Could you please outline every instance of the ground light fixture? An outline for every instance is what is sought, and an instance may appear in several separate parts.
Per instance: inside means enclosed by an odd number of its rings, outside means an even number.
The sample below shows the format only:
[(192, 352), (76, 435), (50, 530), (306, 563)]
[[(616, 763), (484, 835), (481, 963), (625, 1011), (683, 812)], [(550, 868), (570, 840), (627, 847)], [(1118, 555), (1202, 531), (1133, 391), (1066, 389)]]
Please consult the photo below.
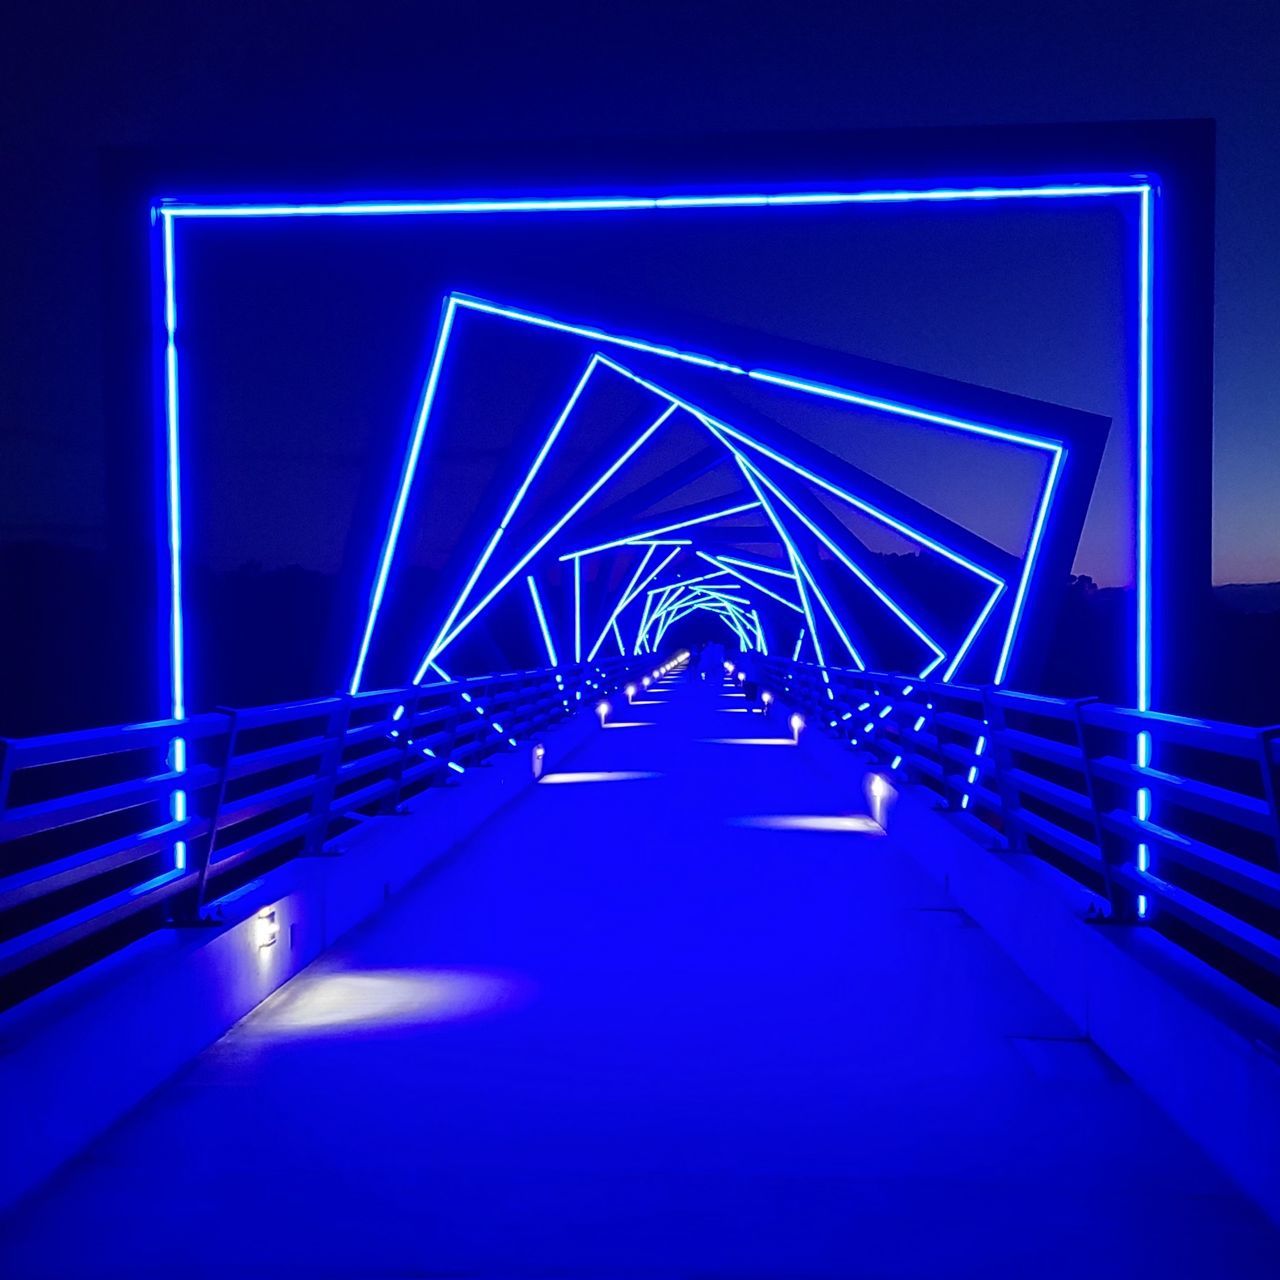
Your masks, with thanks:
[(274, 946), (278, 939), (279, 931), (275, 907), (264, 907), (256, 914), (254, 929), (254, 939), (258, 951)]
[(628, 699), (629, 705), (632, 701), (637, 691), (635, 684), (628, 684), (624, 691)]
[(896, 792), (889, 780), (879, 773), (868, 773), (866, 780), (866, 790), (871, 817), (882, 830), (887, 830), (887, 815), (889, 807), (896, 796)]
[(644, 688), (648, 689), (651, 683), (651, 679), (648, 675), (642, 678), (641, 684)]
[(793, 737), (793, 741), (798, 744), (801, 732), (805, 724), (803, 717), (798, 713), (793, 713), (789, 722)]
[(532, 775), (535, 780), (539, 779), (543, 772), (545, 757), (545, 747), (541, 742), (533, 746), (531, 759)]
[(611, 707), (607, 700), (601, 700), (596, 707), (596, 712), (600, 720), (601, 727), (605, 726), (607, 718), (611, 711)]

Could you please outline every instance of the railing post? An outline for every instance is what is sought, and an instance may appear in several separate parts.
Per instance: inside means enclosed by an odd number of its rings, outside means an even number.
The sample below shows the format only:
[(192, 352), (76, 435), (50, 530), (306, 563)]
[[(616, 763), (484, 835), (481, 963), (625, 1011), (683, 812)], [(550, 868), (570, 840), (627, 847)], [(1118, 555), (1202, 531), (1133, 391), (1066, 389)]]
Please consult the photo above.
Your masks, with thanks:
[(1115, 859), (1111, 852), (1111, 842), (1107, 834), (1097, 780), (1093, 768), (1094, 755), (1089, 746), (1087, 730), (1082, 714), (1082, 708), (1096, 702), (1097, 698), (1073, 699), (1071, 703), (1078, 748), (1081, 754), (1082, 770), (1091, 811), (1104, 886), (1104, 891), (1111, 908), (1111, 919), (1116, 922), (1129, 920), (1135, 914), (1126, 896), (1121, 895), (1113, 874)]
[(239, 727), (239, 711), (233, 708), (220, 708), (218, 712), (228, 717), (225, 746), (217, 791), (208, 816), (208, 832), (198, 870), (196, 884), (191, 901), (190, 919), (199, 920), (203, 911), (211, 866), (218, 839), (218, 828), (229, 782), (229, 776), (234, 757)]
[(322, 852), (337, 784), (337, 776), (341, 765), (352, 702), (350, 695), (338, 695), (327, 716), (325, 734), (326, 741), (319, 764), (310, 817), (304, 842), (303, 856), (313, 856)]
[[(410, 747), (407, 725), (411, 724), (419, 695), (418, 686), (411, 686), (405, 693), (403, 699), (399, 704), (404, 709), (400, 721), (396, 721), (393, 714), (391, 733), (396, 734), (396, 743), (399, 752), (398, 759), (392, 774), (393, 785), (389, 801), (389, 813), (400, 813), (404, 776), (407, 766)], [(406, 730), (398, 731), (394, 729), (394, 725), (402, 722), (406, 725)]]
[(6, 804), (12, 769), (12, 745), (8, 739), (0, 739), (0, 813), (4, 810)]
[(1027, 848), (1025, 827), (1019, 818), (1021, 793), (1012, 779), (1013, 766), (1012, 755), (1003, 739), (1007, 726), (1003, 705), (999, 700), (999, 687), (985, 684), (982, 689), (983, 714), (987, 724), (990, 754), (994, 769), (998, 793), (1001, 798), (1006, 829), (1004, 833), (1006, 849), (1024, 852)]
[[(1277, 798), (1276, 767), (1272, 758), (1274, 745), (1280, 740), (1280, 726), (1270, 726), (1259, 730), (1258, 735), (1259, 760), (1264, 794), (1268, 807), (1273, 845), (1277, 866), (1280, 866), (1280, 805)], [(0, 806), (3, 806), (3, 790), (0, 788)]]

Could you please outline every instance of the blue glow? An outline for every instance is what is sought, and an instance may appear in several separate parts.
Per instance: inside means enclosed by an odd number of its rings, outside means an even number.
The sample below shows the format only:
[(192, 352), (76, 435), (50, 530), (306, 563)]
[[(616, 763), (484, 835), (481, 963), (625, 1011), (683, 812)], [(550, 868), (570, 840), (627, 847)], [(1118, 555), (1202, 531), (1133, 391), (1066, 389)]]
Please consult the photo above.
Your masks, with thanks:
[(853, 560), (791, 501), (784, 492), (757, 470), (756, 474), (770, 490), (848, 570), (854, 574), (901, 621), (936, 655), (933, 667), (945, 657), (945, 652), (897, 603), (889, 594), (885, 591)]
[(654, 549), (650, 547), (644, 553), (628, 583), (619, 596), (613, 610), (609, 615), (600, 633), (588, 654), (588, 662), (593, 661), (601, 645), (615, 623), (618, 615), (625, 606), (637, 584), (646, 572), (654, 554)]
[[(1138, 501), (1136, 701), (1139, 711), (1151, 709), (1151, 560), (1152, 444), (1151, 420), (1152, 394), (1154, 231), (1151, 188), (1143, 187), (1140, 200), (1139, 236), (1138, 433)], [(1150, 734), (1140, 733), (1137, 739), (1137, 762), (1140, 768), (1149, 768), (1152, 756)], [(1151, 812), (1151, 792), (1141, 787), (1136, 795), (1137, 817), (1147, 821)], [(1137, 850), (1137, 865), (1141, 872), (1149, 871), (1151, 862), (1149, 845), (1140, 841)], [(1146, 895), (1138, 895), (1138, 916), (1144, 919), (1147, 914)]]
[(767, 483), (743, 456), (729, 446), (738, 465), (757, 496), (787, 549), (796, 575), (807, 622), (820, 666), (826, 666), (813, 616), (808, 606), (808, 593), (805, 589), (805, 583), (818, 601), (858, 668), (864, 671), (865, 663), (820, 589), (798, 549), (785, 531), (784, 526), (757, 483), (757, 479)]
[[(954, 655), (942, 678), (945, 684), (953, 678), (987, 620), (991, 612), (1003, 594), (1006, 588), (1004, 583), (998, 583), (976, 618), (974, 623)], [(921, 673), (921, 679), (925, 677), (932, 668), (930, 667)]]
[[(745, 469), (746, 464), (742, 454), (727, 442), (726, 436), (736, 439), (846, 501), (907, 537), (931, 549), (971, 572), (994, 584), (994, 589), (984, 609), (958, 649), (944, 676), (944, 682), (953, 677), (1006, 587), (1003, 579), (932, 539), (781, 454), (717, 419), (713, 419), (695, 406), (602, 356), (604, 363), (658, 395), (666, 397), (698, 419), (733, 454), (780, 535), (785, 539), (785, 534), (778, 519)], [(1000, 664), (1006, 666), (1020, 618), (1020, 609), (1012, 613), (1001, 651)], [(937, 656), (920, 673), (922, 678), (934, 669), (943, 656), (943, 650), (926, 638), (928, 645)], [(1027, 581), (1034, 566), (1033, 559), (1029, 556), (1023, 567), (1023, 582)], [(788, 549), (794, 566), (799, 552), (790, 544)], [(866, 668), (854, 649), (850, 651), (861, 670)], [(1037, 437), (1019, 437), (1018, 443), (1037, 442)], [(997, 433), (1007, 435), (998, 429), (983, 427), (983, 434)], [(819, 591), (819, 599), (828, 615), (832, 612)], [(811, 628), (816, 651), (820, 649), (816, 631)], [(848, 648), (849, 642), (842, 629), (836, 624)], [(1046, 447), (1056, 450), (1061, 446), (1046, 442)], [(810, 574), (807, 581), (816, 588)], [(770, 484), (771, 491), (778, 492), (777, 487)], [(801, 589), (802, 604), (805, 595)], [(914, 629), (914, 622), (907, 622)], [(1048, 509), (1042, 504), (1042, 512)]]
[(465, 771), (463, 766), (453, 761), (448, 761), (448, 768), (460, 774), (464, 773)]
[(891, 414), (907, 417), (945, 428), (975, 433), (1008, 442), (1033, 447), (1050, 449), (1058, 447), (1058, 442), (1020, 432), (999, 428), (830, 385), (771, 371), (754, 369), (747, 372), (750, 377), (773, 384)]
[(536, 583), (532, 575), (528, 575), (526, 580), (547, 653), (549, 664), (553, 668), (559, 665), (558, 658)]
[[(1153, 278), (1155, 267), (1154, 188), (1146, 181), (1134, 179), (1120, 182), (1047, 182), (1027, 184), (792, 192), (685, 194), (676, 196), (626, 195), (539, 198), (375, 200), (194, 203), (163, 199), (157, 207), (164, 235), (165, 377), (165, 405), (168, 466), (169, 612), (170, 680), (174, 719), (185, 715), (178, 411), (175, 285), (173, 238), (176, 219), (522, 214), (662, 210), (757, 208), (1090, 198), (1139, 196), (1140, 208), (1139, 255), (1138, 499), (1137, 634), (1136, 706), (1146, 711), (1151, 705), (1151, 559)], [(386, 577), (390, 549), (385, 543), (371, 598), (370, 619), (362, 638), (351, 687), (358, 688)], [(606, 335), (607, 341), (740, 374), (749, 372), (713, 359), (634, 340)], [(520, 312), (520, 318), (590, 337), (595, 331)], [(1017, 598), (1000, 665), (1006, 668), (1018, 619)], [(446, 303), (500, 311), (457, 296)], [(751, 371), (767, 378), (779, 376), (763, 371)]]
[(741, 455), (731, 448), (731, 452), (739, 469), (760, 502), (786, 550), (791, 564), (808, 629), (819, 664), (825, 667), (825, 659), (817, 631), (800, 567), (802, 563), (798, 552), (778, 517), (754, 478), (752, 471)]
[[(171, 717), (175, 720), (185, 719), (185, 648), (182, 588), (182, 536), (181, 465), (179, 441), (176, 282), (173, 226), (171, 218), (166, 216), (162, 220), (165, 291), (164, 315), (166, 339), (165, 368), (167, 538), (169, 558), (170, 595), (169, 604), (169, 640)], [(174, 738), (170, 745), (171, 771), (181, 774), (186, 772), (186, 744), (184, 738)], [(187, 797), (185, 791), (177, 790), (170, 795), (170, 815), (176, 822), (187, 818)], [(187, 844), (179, 840), (173, 845), (174, 870), (183, 870), (186, 866)]]
[(185, 687), (182, 584), (182, 534), (181, 467), (179, 432), (176, 284), (174, 241), (174, 230), (171, 218), (167, 216), (162, 220), (165, 287), (164, 319), (166, 336), (165, 393), (167, 444), (167, 531), (170, 572), (170, 608), (171, 714), (174, 719), (185, 719)]
[[(457, 638), (462, 632), (533, 558), (626, 462), (675, 412), (677, 406), (669, 404), (662, 414), (648, 427), (635, 440), (535, 544), (524, 554), (513, 568), (475, 605), (443, 640), (439, 641), (436, 653), (430, 653), (422, 668)], [(421, 668), (413, 683), (420, 683), (422, 672)]]
[(610, 334), (591, 326), (572, 324), (530, 311), (492, 303), (485, 300), (455, 293), (459, 304), (470, 309), (518, 320), (531, 325), (569, 333), (585, 339), (604, 342), (729, 373), (744, 374), (746, 370), (711, 357), (685, 352), (632, 337)]
[[(754, 448), (774, 461), (786, 467), (889, 526), (906, 537), (927, 547), (994, 585), (995, 589), (989, 603), (992, 607), (1006, 588), (1003, 580), (997, 575), (971, 561), (966, 557), (907, 525), (806, 468), (747, 436), (717, 421), (716, 428)], [(961, 646), (949, 670), (953, 674), (991, 611), (989, 606), (980, 616), (980, 620)], [(1011, 619), (1010, 636), (1017, 620)]]
[(701, 558), (735, 577), (754, 589), (774, 599), (788, 608), (798, 613), (803, 612), (799, 605), (746, 576), (745, 574), (723, 562), (718, 558), (699, 550), (695, 553)]
[(1137, 704), (1139, 710), (1149, 710), (1151, 703), (1151, 658), (1150, 635), (1151, 603), (1151, 508), (1152, 462), (1151, 420), (1152, 400), (1152, 317), (1154, 237), (1151, 187), (1143, 186), (1140, 190), (1139, 270), (1139, 379), (1138, 414), (1139, 423), (1138, 460), (1138, 545), (1137, 590), (1138, 597)]
[(1045, 524), (1066, 453), (1065, 447), (1055, 447), (1024, 558), (1024, 567), (1017, 586), (1012, 606), (1012, 617), (995, 670), (993, 683), (1003, 683), (1011, 657), (1012, 649), (1021, 620), (1030, 580), (1039, 551)]
[(744, 650), (756, 647), (748, 632), (750, 621), (736, 603), (742, 597), (731, 597), (701, 585), (685, 594), (691, 585), (725, 575), (715, 573), (653, 590), (669, 593), (656, 607), (647, 624), (650, 628), (658, 624), (658, 643), (669, 625), (694, 612), (705, 611), (718, 616), (734, 633)]
[(455, 301), (451, 297), (446, 300), (426, 382), (398, 486), (390, 523), (380, 554), (370, 601), (369, 609), (348, 691), (354, 694), (359, 689), (373, 632), (381, 606), (408, 499), (420, 454), (426, 426), (438, 384), (440, 372), (455, 313)]
[(969, 201), (1052, 198), (1086, 198), (1143, 193), (1151, 189), (1143, 184), (1044, 183), (1035, 185), (921, 188), (801, 192), (659, 196), (619, 196), (430, 200), (391, 200), (316, 202), (231, 202), (204, 204), (165, 199), (160, 206), (164, 216), (191, 218), (235, 217), (260, 218), (333, 216), (409, 216), (489, 213), (592, 212), (679, 209)]
[(574, 604), (574, 664), (580, 664), (582, 660), (581, 625), (582, 618), (581, 597), (581, 561), (575, 561), (573, 572)]
[(722, 562), (757, 572), (785, 578), (794, 581), (794, 575), (789, 571), (751, 561), (722, 554), (717, 559)]
[[(754, 509), (759, 504), (754, 502), (743, 504), (658, 528), (595, 546), (563, 554), (558, 558), (562, 561), (585, 556), (631, 543), (635, 543), (654, 538), (658, 535), (706, 523)], [(688, 545), (688, 541), (684, 540), (680, 545)]]
[(431, 647), (431, 652), (437, 652), (440, 639), (451, 627), (470, 596), (473, 589), (541, 468), (543, 463), (576, 405), (598, 363), (598, 358), (592, 356), (564, 407), (545, 438), (542, 445), (513, 496), (497, 527), (473, 568), (461, 592), (441, 626)]
[(616, 627), (617, 619), (654, 577), (661, 573), (673, 559), (681, 553), (681, 548), (673, 548), (662, 561), (641, 580), (637, 584), (637, 577), (644, 569), (652, 552), (650, 548), (619, 603), (615, 608), (603, 632), (588, 656), (588, 661), (593, 660), (610, 626)]
[(798, 661), (801, 648), (806, 635), (805, 628), (802, 627), (798, 634), (792, 657), (792, 661)]

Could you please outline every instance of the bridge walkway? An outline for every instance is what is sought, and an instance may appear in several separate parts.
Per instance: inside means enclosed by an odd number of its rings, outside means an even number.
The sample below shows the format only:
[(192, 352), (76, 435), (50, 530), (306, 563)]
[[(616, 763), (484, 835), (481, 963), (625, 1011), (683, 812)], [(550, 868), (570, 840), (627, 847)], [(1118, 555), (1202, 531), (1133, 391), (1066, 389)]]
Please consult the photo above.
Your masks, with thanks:
[(666, 1278), (670, 1277), (1253, 1276), (1278, 1253), (1269, 1227), (1195, 1147), (1062, 1017), (893, 841), (870, 830), (855, 772), (815, 739), (789, 746), (781, 716), (765, 722), (728, 689), (680, 674), (614, 712), (612, 722), (370, 923), (268, 1000), (25, 1206), (0, 1237), (0, 1271), (9, 1276)]

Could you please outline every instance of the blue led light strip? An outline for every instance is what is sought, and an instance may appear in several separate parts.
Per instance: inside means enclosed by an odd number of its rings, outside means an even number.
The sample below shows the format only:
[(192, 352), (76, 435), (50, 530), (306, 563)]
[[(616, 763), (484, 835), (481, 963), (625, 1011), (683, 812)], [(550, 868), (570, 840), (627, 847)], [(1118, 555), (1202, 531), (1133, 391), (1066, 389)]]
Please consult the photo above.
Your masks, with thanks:
[[(827, 666), (805, 585), (807, 580), (830, 617), (831, 612), (804, 565), (803, 559), (777, 514), (759, 486), (750, 467), (740, 453), (731, 449), (735, 462), (760, 502), (787, 551), (794, 575), (812, 643), (820, 666)], [(860, 670), (866, 668), (846, 635), (840, 633)]]
[(812, 573), (804, 559), (797, 553), (797, 565), (809, 588), (817, 599), (852, 659), (860, 670), (865, 670), (865, 663), (857, 649), (846, 632), (837, 615), (824, 595), (820, 590)]
[(615, 623), (622, 613), (651, 580), (664, 570), (677, 555), (681, 554), (682, 548), (677, 547), (672, 549), (662, 561), (645, 577), (637, 583), (637, 579), (648, 561), (648, 556), (652, 554), (652, 549), (647, 553), (631, 583), (614, 609), (604, 631), (588, 655), (588, 661), (592, 661), (602, 642), (609, 626)]
[(581, 561), (575, 561), (573, 581), (574, 587), (574, 664), (580, 664), (582, 660), (581, 645), (581, 622), (582, 618), (581, 603)]
[[(741, 469), (743, 460), (728, 438), (736, 440), (819, 486), (907, 537), (947, 558), (993, 585), (993, 592), (978, 621), (960, 646), (944, 678), (952, 678), (1005, 589), (1002, 578), (805, 467), (642, 377), (603, 356), (602, 362), (655, 394), (667, 397), (702, 423), (738, 460)], [(1020, 618), (1020, 612), (1012, 613), (1002, 649), (999, 669), (1003, 675)], [(1042, 500), (1038, 525), (1033, 535), (1037, 551), (1047, 505)], [(1024, 564), (1023, 579), (1028, 580), (1035, 561), (1030, 556)], [(937, 656), (944, 652), (931, 640), (925, 641)], [(936, 661), (926, 666), (925, 671), (930, 671), (937, 665)], [(825, 610), (830, 610), (824, 598), (818, 593)], [(817, 647), (817, 632), (811, 628), (811, 634)], [(782, 528), (776, 518), (770, 517), (780, 532)], [(759, 488), (752, 482), (752, 488), (760, 498)], [(992, 429), (984, 428), (982, 434), (991, 434)], [(1056, 466), (1051, 475), (1056, 483)], [(889, 598), (877, 592), (887, 604)], [(1046, 486), (1051, 499), (1052, 487)], [(1018, 442), (1034, 439), (1027, 436)], [(917, 624), (908, 622), (914, 631)], [(1055, 451), (1061, 446), (1049, 445)]]
[[(571, 324), (524, 310), (500, 305), (454, 293), (450, 298), (460, 306), (621, 346), (626, 346), (713, 367), (729, 373), (745, 373), (771, 383), (948, 428), (965, 431), (1008, 443), (1052, 451), (1055, 460), (1040, 508), (996, 668), (996, 683), (1002, 682), (1010, 662), (1026, 596), (1061, 459), (1061, 446), (1044, 438), (929, 411), (853, 391), (765, 370), (748, 370), (713, 359), (610, 334), (596, 328)], [(999, 585), (996, 597), (1003, 593), (1004, 581), (934, 540), (740, 432), (718, 422), (722, 430), (843, 499), (910, 538)], [(591, 368), (599, 361), (697, 415), (710, 428), (707, 416), (600, 354), (595, 355)], [(973, 630), (961, 646), (943, 678), (952, 679), (978, 633)], [(942, 651), (920, 631), (916, 632), (937, 655)], [(499, 529), (482, 561), (486, 560), (501, 533)], [(443, 648), (439, 635), (431, 651), (439, 653)], [(652, 532), (669, 532), (684, 525), (676, 525)], [(446, 646), (460, 628), (443, 641)], [(990, 616), (990, 609), (984, 611), (983, 622)], [(365, 632), (371, 632), (372, 622), (368, 623)], [(914, 631), (917, 625), (907, 621)]]
[[(720, 601), (750, 603), (745, 597), (730, 595), (722, 590), (708, 588), (701, 584), (731, 575), (724, 569), (717, 569), (717, 572), (698, 576), (660, 587), (652, 588), (649, 592), (650, 597), (661, 595), (643, 628), (640, 639), (647, 640), (647, 632), (669, 614), (685, 596), (686, 591), (695, 596), (702, 594)], [(661, 627), (658, 636), (659, 643), (665, 627)]]
[(353, 694), (359, 689), (376, 620), (380, 610), (411, 487), (416, 470), (426, 426), (438, 384), (440, 372), (456, 309), (455, 301), (450, 297), (445, 302), (427, 379), (402, 469), (388, 529), (380, 554), (371, 595), (369, 609), (348, 691)]
[[(176, 284), (173, 219), (165, 216), (162, 227), (165, 286), (164, 316), (165, 334), (165, 375), (167, 536), (170, 574), (169, 637), (171, 717), (175, 720), (186, 719), (184, 617), (182, 587), (182, 547), (181, 464), (179, 426)], [(185, 738), (177, 737), (170, 742), (169, 765), (174, 773), (185, 774), (187, 765)], [(185, 821), (187, 814), (187, 793), (176, 789), (170, 796), (170, 811), (173, 821)], [(186, 842), (176, 842), (173, 849), (174, 870), (185, 870), (187, 849)]]
[[(436, 648), (442, 636), (447, 633), (469, 598), (478, 580), (540, 470), (551, 449), (584, 391), (598, 363), (598, 357), (592, 356), (564, 407), (545, 438), (538, 452), (512, 497), (498, 525), (473, 568), (459, 595), (436, 635), (431, 647), (433, 653), (441, 651)], [(371, 619), (377, 611), (371, 610)], [(395, 547), (391, 542), (391, 553)]]
[(754, 589), (774, 599), (788, 608), (798, 613), (803, 613), (799, 605), (755, 581), (740, 571), (731, 567), (721, 559), (699, 550), (695, 553), (708, 562), (737, 578)]
[[(1139, 437), (1139, 499), (1137, 565), (1138, 630), (1136, 685), (1136, 706), (1141, 711), (1151, 710), (1151, 517), (1152, 495), (1152, 315), (1154, 280), (1154, 227), (1151, 188), (1143, 187), (1140, 200), (1139, 239), (1139, 394), (1138, 401)], [(1152, 738), (1148, 732), (1137, 734), (1136, 761), (1139, 768), (1146, 769), (1152, 764)], [(1135, 799), (1135, 814), (1141, 822), (1151, 818), (1151, 790), (1139, 787)], [(1140, 873), (1147, 874), (1151, 868), (1150, 847), (1144, 841), (1137, 846), (1136, 865)], [(1141, 894), (1136, 899), (1138, 918), (1146, 918), (1149, 898)]]
[(164, 199), (160, 209), (166, 216), (189, 218), (267, 218), (333, 216), (410, 216), (433, 215), (628, 211), (715, 208), (781, 207), (1023, 199), (1083, 198), (1136, 194), (1151, 190), (1146, 184), (1134, 183), (1045, 183), (1030, 185), (916, 188), (872, 190), (654, 196), (614, 196), (430, 200), (390, 200), (306, 202), (237, 202), (202, 204)]
[(554, 668), (559, 666), (559, 662), (535, 579), (532, 575), (528, 575), (526, 580), (548, 657), (549, 665)]
[(736, 566), (756, 572), (780, 577), (794, 581), (794, 575), (788, 571), (720, 553), (718, 559), (723, 563)]
[[(989, 603), (992, 607), (1005, 588), (1004, 580), (997, 575), (860, 498), (755, 440), (717, 421), (717, 429), (749, 446), (887, 525), (903, 535), (925, 546), (992, 584), (994, 591)], [(1002, 664), (1007, 664), (1006, 656), (1010, 648), (1018, 620), (1015, 615), (1011, 620), (1002, 649)], [(962, 659), (978, 633), (975, 628), (957, 652)], [(954, 675), (958, 662), (954, 659), (950, 674)], [(984, 622), (990, 611), (988, 607), (981, 616)], [(1024, 565), (1024, 574), (1028, 573), (1031, 566)]]
[(610, 612), (602, 629), (594, 644), (588, 653), (588, 662), (593, 660), (603, 641), (607, 636), (619, 613), (624, 607), (637, 583), (646, 572), (654, 554), (654, 549), (650, 546), (645, 551), (626, 586), (620, 594), (612, 612)]
[[(1151, 581), (1153, 276), (1155, 271), (1154, 191), (1151, 183), (1137, 178), (1120, 183), (1056, 182), (1023, 185), (913, 188), (824, 192), (720, 193), (701, 195), (301, 202), (232, 202), (201, 204), (164, 200), (155, 211), (164, 236), (165, 416), (167, 455), (167, 503), (170, 583), (168, 597), (171, 713), (175, 719), (185, 718), (185, 646), (183, 637), (179, 409), (173, 230), (175, 219), (521, 214), (653, 210), (756, 208), (1123, 197), (1139, 197), (1138, 454), (1136, 705), (1141, 710), (1151, 709)], [(722, 363), (636, 341), (636, 348), (722, 368)], [(377, 611), (375, 603), (363, 635), (352, 689), (358, 685)], [(1150, 760), (1150, 736), (1138, 738), (1138, 759), (1143, 768)], [(185, 742), (175, 739), (173, 768), (185, 768)], [(385, 585), (385, 566), (380, 562), (373, 595), (378, 603)], [(1012, 635), (999, 660), (1006, 668)], [(803, 600), (805, 585), (796, 583)]]
[(695, 578), (653, 590), (669, 592), (657, 605), (650, 617), (648, 627), (659, 626), (658, 642), (668, 626), (680, 616), (708, 605), (710, 598), (702, 594), (702, 588), (693, 586), (710, 578), (723, 575), (704, 575), (700, 578)]
[(533, 558), (626, 462), (676, 411), (675, 404), (668, 404), (662, 414), (631, 443), (628, 447), (539, 539), (477, 604), (473, 606), (445, 637), (439, 640), (427, 656), (414, 681), (418, 683), (425, 667), (454, 641)]
[(935, 668), (946, 656), (945, 652), (904, 609), (828, 536), (817, 524), (810, 520), (784, 492), (757, 468), (753, 470), (761, 481), (824, 546), (902, 622), (936, 655), (920, 672), (921, 679)]
[(745, 638), (738, 621), (742, 614), (732, 606), (703, 597), (686, 599), (667, 612), (663, 619), (662, 634), (670, 626), (684, 617), (696, 612), (709, 612), (722, 616), (741, 639)]
[[(1061, 447), (1043, 438), (933, 412), (852, 391), (765, 370), (749, 371), (725, 362), (608, 333), (597, 328), (567, 323), (530, 311), (500, 305), (456, 293), (450, 296), (460, 306), (579, 336), (712, 367), (728, 373), (757, 375), (762, 379), (808, 393), (843, 400), (885, 412), (1024, 446), (1054, 450)], [(746, 436), (722, 424), (716, 424), (746, 443), (803, 475), (918, 542), (993, 580), (999, 580), (960, 555), (842, 490)], [(1021, 615), (1020, 604), (1012, 613), (997, 665), (1002, 675), (1007, 668)], [(601, 355), (599, 360), (644, 386), (652, 385)], [(1036, 557), (1029, 554), (1024, 565), (1024, 576), (1028, 581)], [(679, 399), (663, 392), (671, 400), (685, 407)]]
[[(710, 522), (755, 509), (759, 503), (752, 502), (731, 507), (708, 514), (590, 547), (562, 554), (558, 558), (562, 561), (585, 556), (624, 545), (639, 543), (654, 539), (658, 535)], [(681, 545), (689, 545), (690, 540), (681, 540)]]

